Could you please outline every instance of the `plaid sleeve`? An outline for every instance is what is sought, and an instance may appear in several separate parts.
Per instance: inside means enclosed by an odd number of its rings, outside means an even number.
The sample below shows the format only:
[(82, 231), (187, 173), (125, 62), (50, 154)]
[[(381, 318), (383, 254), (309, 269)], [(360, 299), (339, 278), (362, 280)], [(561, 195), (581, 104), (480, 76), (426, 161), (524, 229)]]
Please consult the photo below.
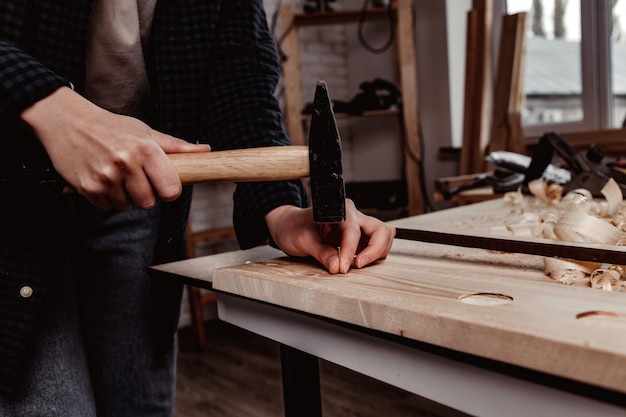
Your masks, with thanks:
[(0, 40), (0, 117), (19, 112), (33, 103), (45, 97), (59, 87), (69, 85), (68, 81), (52, 72), (39, 62), (9, 42)]
[[(291, 145), (282, 125), (282, 113), (274, 94), (280, 74), (280, 67), (274, 42), (268, 28), (266, 15), (261, 0), (231, 0), (223, 3), (215, 34), (215, 45), (211, 59), (211, 83), (208, 100), (211, 110), (207, 115), (206, 124), (210, 133), (209, 141), (214, 149)], [(266, 213), (281, 205), (293, 205), (304, 208), (307, 204), (306, 193), (300, 180), (275, 182), (238, 183), (234, 198), (234, 224), (240, 245), (244, 248), (252, 247), (265, 241), (269, 236), (264, 217)]]
[(239, 184), (234, 195), (235, 204), (234, 217), (234, 224), (239, 244), (244, 249), (250, 248), (263, 243), (270, 237), (264, 217), (266, 213), (281, 205), (293, 205), (299, 207), (307, 207), (307, 196), (300, 181), (284, 181), (273, 183), (251, 183)]
[(0, 119), (6, 120), (6, 117), (13, 116), (31, 104), (45, 97), (59, 87), (70, 85), (69, 80), (78, 84), (76, 89), (81, 90), (84, 74), (84, 58), (91, 5), (83, 0), (75, 0), (53, 1), (46, 0), (36, 2), (0, 1)]

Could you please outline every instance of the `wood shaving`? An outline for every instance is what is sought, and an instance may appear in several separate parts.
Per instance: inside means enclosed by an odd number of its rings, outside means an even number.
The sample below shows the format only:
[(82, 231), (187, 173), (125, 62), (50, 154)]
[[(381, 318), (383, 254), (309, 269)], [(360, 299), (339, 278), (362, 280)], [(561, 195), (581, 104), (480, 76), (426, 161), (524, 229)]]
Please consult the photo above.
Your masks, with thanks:
[(579, 284), (589, 286), (590, 276), (595, 270), (601, 267), (601, 264), (596, 262), (578, 261), (568, 260), (548, 257), (544, 257), (544, 270), (550, 277), (556, 281), (566, 285)]
[[(595, 244), (626, 245), (626, 204), (620, 187), (612, 178), (601, 191), (607, 201), (594, 200), (590, 191), (585, 189), (576, 189), (562, 196), (562, 187), (538, 179), (529, 183), (529, 189), (540, 204), (531, 205), (520, 191), (505, 194), (504, 200), (513, 207), (511, 218), (503, 225), (498, 225), (491, 228), (491, 233)], [(626, 276), (623, 266), (545, 257), (544, 262), (544, 272), (554, 281), (567, 285), (582, 285), (607, 291), (626, 291)]]
[(608, 291), (621, 291), (625, 287), (626, 283), (622, 278), (623, 276), (623, 269), (620, 265), (618, 268), (611, 268), (615, 265), (611, 265), (608, 269), (598, 269), (593, 272), (590, 277), (590, 283), (591, 287)]
[(612, 177), (607, 183), (601, 190), (602, 195), (606, 198), (609, 212), (610, 215), (614, 215), (619, 208), (620, 203), (623, 201), (623, 196), (620, 188), (616, 181)]
[(545, 180), (539, 179), (535, 179), (537, 180), (530, 181), (528, 185), (529, 191), (535, 196), (545, 203), (549, 205), (556, 204), (561, 200), (563, 190), (563, 186), (553, 183), (548, 184)]
[(553, 230), (557, 240), (584, 243), (593, 243), (615, 245), (620, 240), (621, 234), (620, 230), (609, 222), (601, 218), (577, 211), (567, 211), (561, 216), (559, 220), (554, 226)]

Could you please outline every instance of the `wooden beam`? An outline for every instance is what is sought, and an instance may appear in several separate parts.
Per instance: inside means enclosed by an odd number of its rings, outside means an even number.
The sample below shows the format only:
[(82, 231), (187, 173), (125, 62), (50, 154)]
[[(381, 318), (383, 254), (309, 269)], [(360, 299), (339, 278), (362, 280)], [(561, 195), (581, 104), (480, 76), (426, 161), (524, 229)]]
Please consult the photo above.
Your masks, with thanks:
[(467, 32), (465, 82), (464, 117), (463, 126), (463, 140), (461, 156), (461, 174), (468, 174), (482, 171), (484, 166), (484, 157), (489, 137), (488, 125), (491, 94), (491, 33), (493, 9), (491, 0), (474, 0), (472, 9), (467, 16)]
[(489, 143), (489, 151), (499, 151), (503, 150), (520, 153), (525, 153), (525, 145), (522, 131), (521, 118), (522, 103), (524, 95), (523, 90), (523, 69), (526, 21), (526, 13), (515, 14), (503, 16), (495, 81), (491, 129)]
[(287, 133), (294, 145), (306, 145), (302, 124), (301, 114), (303, 107), (301, 74), (300, 67), (300, 46), (298, 32), (298, 26), (294, 21), (295, 17), (293, 4), (287, 3), (280, 7), (279, 15), (283, 40), (281, 45), (285, 58), (282, 64), (283, 75), (282, 80), (285, 91), (284, 94), (286, 121), (285, 121)]
[[(561, 137), (567, 141), (578, 151), (583, 151), (592, 144), (597, 146), (609, 156), (622, 157), (626, 157), (626, 129), (622, 128), (606, 129), (586, 131), (568, 132), (557, 132)], [(527, 148), (532, 152), (539, 139), (538, 137), (527, 138)]]
[(410, 215), (422, 214), (424, 204), (421, 187), (421, 171), (418, 163), (422, 158), (422, 152), (420, 144), (420, 122), (418, 109), (417, 86), (417, 79), (414, 25), (413, 18), (413, 0), (397, 0), (397, 29), (396, 36), (398, 68), (401, 92), (404, 136), (406, 144), (405, 167), (405, 173), (407, 181), (408, 203), (408, 210)]

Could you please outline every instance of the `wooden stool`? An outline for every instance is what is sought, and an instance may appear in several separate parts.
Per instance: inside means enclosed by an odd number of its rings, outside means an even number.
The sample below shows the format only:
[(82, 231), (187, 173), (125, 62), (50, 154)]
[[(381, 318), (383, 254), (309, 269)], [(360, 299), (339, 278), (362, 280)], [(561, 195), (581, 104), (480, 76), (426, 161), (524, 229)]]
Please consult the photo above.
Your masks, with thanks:
[[(204, 323), (204, 312), (207, 307), (216, 305), (216, 296), (214, 292), (201, 289), (187, 284), (189, 306), (192, 325), (197, 339), (198, 347), (202, 350), (207, 349), (207, 344)], [(195, 248), (197, 244), (226, 239), (235, 238), (235, 233), (233, 227), (227, 227), (215, 229), (194, 232), (191, 227), (191, 222), (188, 222), (187, 229), (187, 245), (189, 258), (197, 257)]]

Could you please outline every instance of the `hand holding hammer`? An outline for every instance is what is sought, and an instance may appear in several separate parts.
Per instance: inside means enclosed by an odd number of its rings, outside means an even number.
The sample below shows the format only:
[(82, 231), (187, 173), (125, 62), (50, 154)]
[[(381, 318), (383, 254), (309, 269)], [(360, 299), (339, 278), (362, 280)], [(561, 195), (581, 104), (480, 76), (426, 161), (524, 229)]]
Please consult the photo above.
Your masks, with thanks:
[(273, 239), (285, 253), (295, 256), (313, 256), (332, 273), (347, 273), (352, 266), (360, 268), (385, 257), (390, 250), (395, 231), (393, 227), (358, 211), (352, 202), (345, 197), (342, 166), (341, 143), (326, 84), (319, 81), (316, 90), (309, 136), (309, 146), (297, 146), (245, 149), (240, 150), (170, 155), (178, 170), (183, 183), (214, 181), (260, 181), (283, 180), (310, 177), (312, 209), (303, 209), (284, 205), (268, 213), (266, 220)]
[[(308, 146), (286, 146), (211, 152), (199, 152), (204, 146), (193, 145), (149, 129), (136, 119), (111, 114), (87, 101), (68, 88), (61, 88), (22, 113), (22, 119), (37, 135), (52, 159), (62, 168), (59, 173), (81, 187), (80, 192), (94, 204), (104, 209), (114, 207), (123, 210), (135, 204), (143, 208), (151, 208), (155, 191), (166, 201), (176, 198), (181, 182), (186, 184), (216, 181), (273, 181), (310, 177), (312, 209), (282, 206), (267, 214), (266, 221), (276, 243), (288, 254), (299, 256), (312, 255), (326, 266), (331, 273), (346, 272), (352, 264), (359, 267), (385, 257), (391, 245), (394, 229), (375, 219), (358, 212), (352, 203), (346, 211), (341, 159), (341, 144), (325, 82), (317, 85)], [(146, 141), (131, 154), (124, 150), (130, 138), (140, 146), (146, 129), (155, 142)], [(186, 153), (170, 153), (167, 158), (156, 155), (178, 150)], [(59, 132), (63, 133), (64, 141), (59, 141)], [(101, 137), (106, 138), (106, 145), (102, 143)], [(123, 152), (114, 151), (121, 146)], [(177, 173), (180, 181), (174, 181)], [(162, 149), (154, 149), (158, 144)]]

